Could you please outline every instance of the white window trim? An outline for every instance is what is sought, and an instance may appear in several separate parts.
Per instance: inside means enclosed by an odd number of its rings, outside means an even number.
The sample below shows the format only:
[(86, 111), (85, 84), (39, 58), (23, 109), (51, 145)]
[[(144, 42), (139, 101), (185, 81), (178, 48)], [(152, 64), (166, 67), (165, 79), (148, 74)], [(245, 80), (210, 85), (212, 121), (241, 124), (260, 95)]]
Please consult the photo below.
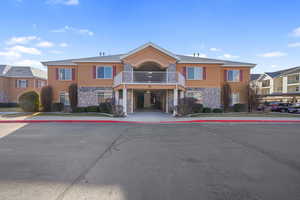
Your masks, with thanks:
[[(103, 79), (101, 80), (106, 79), (108, 80), (113, 79), (113, 67), (111, 66), (97, 66), (96, 69), (96, 79)], [(112, 71), (111, 76), (110, 78), (102, 78), (98, 77), (98, 69), (102, 67), (105, 67), (103, 68), (110, 67), (111, 69), (111, 73)], [(104, 74), (105, 76), (105, 71)]]
[[(195, 80), (196, 81), (200, 80), (204, 80), (203, 77), (203, 73), (204, 67), (198, 66), (187, 66), (186, 71), (186, 80)], [(190, 79), (188, 74), (188, 70), (189, 68), (193, 68), (194, 71), (194, 68), (201, 68), (202, 70), (202, 72), (201, 79), (197, 79), (193, 78), (195, 79)], [(195, 74), (195, 71), (194, 72)]]
[[(22, 79), (18, 79), (17, 82), (17, 88), (25, 89), (28, 88), (29, 84), (28, 80)], [(26, 83), (25, 87), (21, 87), (21, 86), (20, 82), (23, 81)]]
[[(60, 103), (62, 103), (67, 106), (71, 105), (70, 104), (70, 99), (68, 104), (66, 104), (66, 96), (69, 97), (69, 93), (64, 91), (61, 91), (59, 94), (59, 99)], [(65, 96), (65, 102), (61, 102), (61, 99), (60, 98), (62, 94)]]
[[(226, 77), (227, 75), (226, 79), (227, 78), (227, 82), (240, 82), (240, 70), (227, 70), (227, 74)], [(229, 72), (232, 71), (238, 71), (239, 74), (238, 79), (239, 80), (230, 80), (228, 79), (229, 77)]]
[[(72, 81), (73, 76), (72, 78), (73, 74), (72, 73), (72, 68), (60, 68), (57, 70), (59, 70), (58, 74), (60, 82), (61, 81)], [(60, 70), (66, 70), (64, 71), (69, 70), (70, 70), (71, 75), (70, 73), (70, 79), (62, 79), (61, 75)]]
[[(240, 93), (231, 93), (231, 103), (230, 101), (231, 105), (232, 106), (236, 104), (239, 104), (240, 102)], [(238, 99), (238, 101), (234, 102), (233, 101), (234, 98), (232, 97), (235, 95), (237, 95), (236, 99)]]

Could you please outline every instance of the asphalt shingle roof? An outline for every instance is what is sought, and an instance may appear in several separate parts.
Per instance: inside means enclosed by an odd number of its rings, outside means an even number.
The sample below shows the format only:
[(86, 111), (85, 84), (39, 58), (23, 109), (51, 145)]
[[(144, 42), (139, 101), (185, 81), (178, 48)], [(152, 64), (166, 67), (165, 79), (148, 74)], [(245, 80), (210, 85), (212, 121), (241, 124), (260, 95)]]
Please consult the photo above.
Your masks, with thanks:
[(47, 73), (43, 70), (38, 69), (26, 66), (14, 66), (4, 65), (0, 65), (0, 74), (1, 76), (10, 77), (14, 77), (31, 78), (36, 77), (38, 78), (47, 79)]
[(251, 74), (250, 76), (250, 80), (253, 81), (258, 79), (261, 75), (262, 74)]
[(293, 68), (284, 69), (286, 70), (281, 70), (273, 72), (268, 72), (264, 73), (266, 74), (273, 78), (278, 76), (280, 75), (289, 74), (289, 73), (294, 71), (295, 70), (300, 69), (300, 67), (291, 67)]

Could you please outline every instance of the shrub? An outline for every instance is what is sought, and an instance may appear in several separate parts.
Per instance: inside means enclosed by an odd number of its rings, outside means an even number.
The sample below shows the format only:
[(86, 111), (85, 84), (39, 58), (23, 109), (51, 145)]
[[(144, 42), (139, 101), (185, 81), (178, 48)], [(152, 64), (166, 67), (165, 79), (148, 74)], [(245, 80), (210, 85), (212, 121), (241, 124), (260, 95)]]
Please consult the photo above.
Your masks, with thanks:
[(0, 107), (18, 107), (20, 106), (16, 103), (0, 103)]
[(187, 97), (180, 99), (178, 105), (175, 109), (177, 110), (177, 114), (180, 116), (182, 116), (190, 114), (194, 112), (193, 109), (196, 104), (197, 99), (190, 97)]
[(243, 112), (247, 111), (247, 105), (245, 104), (234, 104), (233, 109), (234, 112)]
[(63, 111), (64, 107), (64, 104), (62, 103), (53, 103), (52, 105), (52, 109), (50, 109), (54, 112), (59, 112)]
[(113, 109), (112, 110), (114, 118), (115, 117), (125, 117), (125, 113), (123, 111), (123, 106), (121, 105), (116, 105), (112, 107)]
[(44, 86), (41, 90), (41, 100), (42, 110), (45, 112), (50, 112), (51, 110), (52, 101), (53, 97), (53, 91), (51, 86)]
[(199, 113), (203, 112), (203, 105), (201, 104), (194, 103), (196, 104), (192, 105), (192, 109), (193, 113)]
[(211, 113), (212, 110), (210, 109), (212, 108), (206, 107), (203, 108), (203, 113)]
[(98, 111), (98, 106), (88, 106), (87, 108), (86, 106), (86, 111), (89, 112), (98, 112), (99, 110)]
[(100, 103), (99, 107), (99, 111), (102, 113), (106, 113), (110, 114), (113, 113), (113, 107), (111, 103), (109, 102), (103, 102), (105, 103)]
[(223, 113), (223, 110), (220, 108), (215, 108), (211, 111), (214, 113)]
[(71, 110), (73, 111), (71, 112), (78, 113), (86, 112), (86, 108), (84, 107), (77, 107)]
[(23, 111), (28, 112), (35, 112), (39, 111), (39, 106), (40, 102), (39, 101), (39, 96), (36, 92), (32, 91), (22, 94), (19, 98), (19, 104)]
[(70, 105), (73, 112), (74, 112), (74, 111), (77, 107), (78, 103), (78, 99), (77, 84), (74, 83), (70, 85), (68, 89), (69, 95)]

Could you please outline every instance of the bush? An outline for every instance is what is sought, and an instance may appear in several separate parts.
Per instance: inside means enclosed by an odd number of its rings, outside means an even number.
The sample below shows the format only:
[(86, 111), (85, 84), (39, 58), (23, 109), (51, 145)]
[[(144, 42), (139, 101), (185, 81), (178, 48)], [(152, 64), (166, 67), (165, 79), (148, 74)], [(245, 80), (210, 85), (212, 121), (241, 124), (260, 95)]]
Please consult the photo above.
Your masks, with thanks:
[(53, 97), (53, 91), (51, 86), (44, 86), (41, 90), (41, 100), (42, 110), (45, 112), (50, 112), (51, 110), (52, 101)]
[(190, 97), (186, 97), (181, 99), (180, 98), (178, 105), (175, 109), (177, 110), (177, 114), (180, 116), (189, 115), (187, 114), (192, 114), (194, 112), (193, 109), (196, 104), (197, 99)]
[(54, 112), (59, 112), (63, 111), (64, 107), (64, 104), (62, 103), (53, 103), (52, 106), (51, 110)]
[(18, 107), (20, 106), (16, 103), (0, 103), (0, 107)]
[(75, 112), (73, 111), (77, 108), (78, 102), (78, 93), (77, 88), (78, 88), (76, 83), (74, 83), (70, 85), (68, 89), (69, 95), (70, 105), (73, 112)]
[(77, 107), (73, 109), (72, 108), (72, 112), (77, 113), (87, 112), (85, 107)]
[(201, 104), (194, 103), (196, 104), (192, 105), (192, 109), (193, 113), (199, 113), (203, 112), (203, 105)]
[(247, 111), (247, 105), (245, 104), (234, 104), (233, 109), (234, 112), (243, 112)]
[(113, 117), (125, 117), (125, 113), (123, 111), (123, 106), (121, 105), (117, 105), (113, 106), (112, 113), (113, 111)]
[(89, 112), (98, 112), (99, 110), (98, 111), (98, 106), (88, 106), (87, 108), (86, 106), (86, 111)]
[(215, 108), (211, 111), (214, 113), (223, 113), (223, 110), (219, 108)]
[(40, 102), (39, 101), (39, 96), (36, 92), (32, 91), (22, 94), (19, 98), (19, 104), (23, 111), (28, 112), (35, 112), (39, 111), (39, 106)]
[(212, 108), (206, 107), (203, 108), (203, 113), (211, 113), (212, 110), (210, 109)]
[(113, 107), (111, 103), (109, 102), (103, 102), (105, 103), (100, 103), (99, 107), (99, 111), (102, 113), (106, 113), (110, 114), (113, 113)]

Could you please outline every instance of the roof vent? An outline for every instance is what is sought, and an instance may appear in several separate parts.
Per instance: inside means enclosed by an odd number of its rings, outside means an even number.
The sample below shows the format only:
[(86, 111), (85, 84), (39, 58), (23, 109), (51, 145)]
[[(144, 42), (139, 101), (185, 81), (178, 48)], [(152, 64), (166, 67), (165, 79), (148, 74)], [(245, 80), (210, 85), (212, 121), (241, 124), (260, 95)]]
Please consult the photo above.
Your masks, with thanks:
[(105, 52), (99, 52), (99, 56), (105, 56)]

